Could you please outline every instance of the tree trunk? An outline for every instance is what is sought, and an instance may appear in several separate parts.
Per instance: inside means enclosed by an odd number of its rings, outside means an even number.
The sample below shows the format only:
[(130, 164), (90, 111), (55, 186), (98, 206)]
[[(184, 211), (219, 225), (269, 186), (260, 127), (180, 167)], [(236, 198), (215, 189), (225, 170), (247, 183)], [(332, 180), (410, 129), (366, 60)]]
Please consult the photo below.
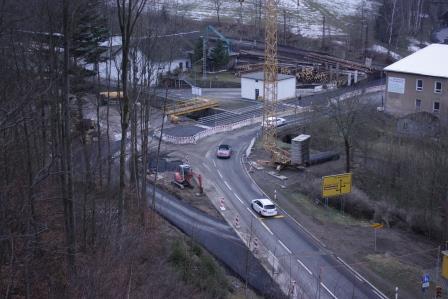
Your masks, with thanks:
[(117, 10), (121, 35), (122, 43), (121, 84), (122, 82), (123, 96), (121, 103), (121, 133), (122, 133), (120, 145), (120, 163), (119, 176), (120, 180), (118, 200), (118, 229), (121, 233), (123, 223), (125, 198), (124, 197), (126, 160), (125, 162), (127, 135), (129, 125), (130, 115), (132, 112), (132, 107), (128, 95), (128, 71), (130, 42), (136, 22), (144, 8), (147, 0), (117, 0)]
[(111, 37), (109, 40), (109, 59), (107, 63), (106, 62), (107, 84), (107, 101), (106, 106), (107, 104), (106, 111), (106, 130), (107, 152), (107, 185), (109, 190), (111, 187), (111, 175), (112, 159), (110, 143), (110, 123), (109, 118), (110, 108), (109, 103), (110, 99), (109, 94), (110, 93), (111, 77), (112, 58), (111, 49)]
[(443, 241), (448, 242), (448, 191), (447, 191), (445, 199), (442, 206), (443, 208), (443, 223), (444, 233), (443, 237), (444, 237)]
[(344, 138), (344, 143), (346, 158), (346, 172), (349, 173), (351, 169), (351, 145), (348, 139), (349, 138)]
[(70, 89), (69, 74), (69, 47), (70, 49), (69, 40), (70, 32), (68, 0), (63, 0), (63, 22), (64, 40), (63, 38), (64, 52), (63, 79), (62, 100), (62, 139), (60, 140), (62, 144), (62, 161), (63, 183), (63, 198), (64, 210), (65, 230), (67, 246), (67, 254), (69, 270), (68, 272), (70, 276), (75, 274), (75, 251), (76, 247), (75, 228), (73, 185), (72, 176), (72, 160), (71, 137), (71, 127), (70, 112), (69, 93)]
[(124, 205), (125, 197), (124, 199), (125, 180), (126, 158), (125, 160), (126, 152), (127, 134), (129, 125), (130, 111), (128, 93), (128, 71), (129, 49), (129, 43), (128, 39), (130, 35), (126, 29), (122, 29), (122, 53), (121, 74), (121, 78), (122, 90), (123, 96), (121, 100), (121, 135), (120, 148), (119, 171), (119, 184), (118, 207), (118, 228), (120, 232), (122, 228), (124, 213)]
[[(98, 180), (100, 189), (102, 189), (103, 179), (103, 170), (102, 163), (103, 159), (102, 154), (101, 133), (100, 118), (100, 113), (101, 99), (97, 95), (96, 102), (96, 108), (97, 120), (96, 124), (97, 128), (97, 156), (99, 176)], [(99, 65), (100, 64), (96, 63), (97, 77), (97, 90), (99, 89), (100, 83), (100, 78)]]
[[(84, 164), (84, 168), (85, 176), (84, 174), (83, 198), (82, 209), (83, 213), (82, 217), (83, 221), (82, 225), (83, 235), (83, 241), (82, 246), (85, 251), (87, 249), (88, 229), (88, 217), (87, 206), (88, 198), (92, 188), (92, 180), (89, 150), (87, 144), (88, 142), (85, 128), (81, 127), (81, 139)], [(82, 100), (78, 100), (78, 108), (81, 122), (83, 118)]]
[(166, 106), (168, 94), (168, 87), (166, 86), (164, 101), (163, 106), (162, 122), (159, 139), (158, 141), (158, 145), (155, 160), (156, 158), (156, 170), (154, 176), (154, 182), (152, 196), (152, 204), (151, 204), (153, 211), (151, 218), (151, 226), (155, 225), (154, 224), (154, 218), (156, 206), (155, 200), (156, 196), (155, 193), (156, 189), (158, 172), (159, 168), (159, 162), (160, 148), (161, 146), (164, 127), (165, 120)]
[(390, 51), (392, 43), (393, 30), (395, 19), (396, 6), (397, 0), (393, 0), (393, 5), (391, 14), (391, 18), (389, 34), (388, 41), (388, 53), (386, 54), (390, 55)]

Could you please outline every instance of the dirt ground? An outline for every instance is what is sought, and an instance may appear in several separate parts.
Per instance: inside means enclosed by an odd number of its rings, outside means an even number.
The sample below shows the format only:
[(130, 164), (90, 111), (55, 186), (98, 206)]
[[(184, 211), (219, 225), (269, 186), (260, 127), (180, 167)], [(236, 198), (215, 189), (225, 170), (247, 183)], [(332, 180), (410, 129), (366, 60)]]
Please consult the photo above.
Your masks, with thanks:
[[(195, 184), (194, 188), (187, 188), (181, 189), (173, 184), (172, 183), (172, 179), (175, 172), (169, 171), (165, 171), (160, 174), (158, 181), (158, 186), (162, 187), (166, 191), (176, 196), (179, 200), (187, 203), (211, 216), (216, 218), (223, 219), (220, 213), (219, 213), (205, 194), (199, 194), (199, 189), (197, 184)], [(153, 181), (154, 176), (152, 175), (147, 177), (151, 181)]]
[[(194, 184), (193, 188), (188, 188), (181, 189), (172, 183), (174, 174), (177, 166), (185, 162), (179, 158), (172, 155), (171, 151), (166, 151), (161, 153), (158, 167), (159, 173), (157, 181), (157, 185), (161, 187), (166, 191), (176, 196), (180, 200), (185, 202), (215, 218), (223, 219), (220, 213), (219, 213), (205, 194), (199, 194), (199, 186), (196, 178), (191, 182)], [(152, 183), (154, 180), (154, 171), (156, 166), (153, 162), (157, 160), (151, 155), (150, 160), (153, 164), (149, 164), (149, 172), (147, 177)]]
[[(438, 245), (424, 238), (423, 236), (399, 229), (385, 227), (377, 231), (377, 247), (375, 252), (374, 241), (374, 230), (370, 225), (374, 222), (369, 219), (357, 219), (341, 211), (338, 198), (330, 199), (334, 207), (326, 207), (321, 200), (307, 197), (299, 186), (307, 180), (315, 180), (325, 175), (344, 173), (344, 156), (340, 160), (310, 167), (305, 170), (291, 169), (281, 170), (281, 174), (289, 178), (283, 182), (267, 173), (275, 168), (265, 165), (263, 170), (256, 170), (252, 175), (256, 182), (269, 196), (274, 197), (274, 190), (277, 191), (278, 204), (288, 211), (289, 213), (323, 242), (329, 250), (341, 257), (387, 295), (393, 297), (395, 293), (395, 286), (399, 286), (399, 298), (422, 298), (421, 285), (420, 279), (423, 273), (429, 273), (433, 282), (436, 276)], [(257, 144), (249, 159), (253, 161), (264, 161), (269, 160), (267, 153)], [(435, 283), (431, 283), (431, 289), (426, 294), (428, 299), (434, 295)], [(444, 298), (448, 298), (446, 291), (447, 287), (446, 282), (439, 281), (444, 290)]]

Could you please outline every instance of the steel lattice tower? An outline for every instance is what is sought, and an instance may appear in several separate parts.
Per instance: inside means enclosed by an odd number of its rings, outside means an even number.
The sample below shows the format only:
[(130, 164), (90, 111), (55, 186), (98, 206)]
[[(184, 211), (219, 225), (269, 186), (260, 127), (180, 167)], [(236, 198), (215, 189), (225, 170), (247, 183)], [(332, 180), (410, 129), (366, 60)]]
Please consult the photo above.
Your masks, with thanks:
[(265, 58), (264, 67), (263, 108), (263, 147), (268, 151), (274, 154), (276, 147), (276, 141), (277, 129), (275, 125), (266, 126), (266, 120), (270, 117), (276, 117), (277, 103), (277, 79), (278, 71), (277, 48), (277, 13), (276, 0), (266, 0), (265, 9), (266, 16), (265, 39)]

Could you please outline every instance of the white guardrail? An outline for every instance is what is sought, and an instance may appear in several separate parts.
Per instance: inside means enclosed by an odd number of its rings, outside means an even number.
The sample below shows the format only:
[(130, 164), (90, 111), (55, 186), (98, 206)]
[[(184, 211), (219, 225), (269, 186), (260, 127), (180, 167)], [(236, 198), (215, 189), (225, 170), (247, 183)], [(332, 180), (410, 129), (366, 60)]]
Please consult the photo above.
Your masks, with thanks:
[[(174, 136), (163, 133), (162, 136), (162, 140), (169, 143), (176, 144), (196, 144), (200, 139), (219, 133), (232, 131), (237, 129), (257, 123), (262, 121), (262, 116), (258, 116), (260, 117), (255, 117), (230, 124), (217, 126), (199, 132), (191, 136), (183, 137)], [(381, 85), (353, 91), (345, 93), (339, 96), (337, 100), (343, 100), (364, 94), (379, 92), (385, 90), (385, 85)], [(307, 112), (313, 111), (311, 107), (296, 107), (298, 108), (293, 108), (288, 111), (285, 111), (278, 116), (287, 116), (285, 115)], [(153, 137), (160, 138), (160, 129), (156, 129), (153, 134)]]

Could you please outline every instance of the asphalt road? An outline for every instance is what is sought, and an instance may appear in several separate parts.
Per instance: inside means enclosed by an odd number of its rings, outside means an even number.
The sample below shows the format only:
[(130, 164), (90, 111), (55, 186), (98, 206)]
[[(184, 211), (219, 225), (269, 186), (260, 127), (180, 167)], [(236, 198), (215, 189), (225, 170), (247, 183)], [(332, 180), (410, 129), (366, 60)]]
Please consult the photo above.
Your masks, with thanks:
[[(388, 298), (361, 276), (344, 265), (342, 261), (331, 252), (318, 240), (295, 220), (282, 210), (279, 217), (269, 219), (258, 217), (249, 206), (252, 199), (266, 197), (260, 188), (256, 185), (247, 172), (243, 163), (245, 162), (244, 153), (251, 140), (256, 134), (259, 129), (255, 126), (250, 128), (226, 135), (222, 134), (203, 141), (197, 145), (197, 149), (190, 158), (200, 169), (206, 179), (215, 182), (216, 187), (220, 189), (226, 196), (226, 200), (231, 201), (233, 208), (240, 214), (243, 221), (250, 225), (263, 244), (276, 256), (284, 271), (288, 271), (297, 284), (300, 292), (311, 298)], [(231, 144), (235, 154), (229, 160), (220, 160), (215, 157), (215, 148), (220, 143)]]
[[(205, 248), (228, 268), (250, 286), (258, 293), (267, 298), (282, 298), (283, 294), (277, 284), (248, 249), (241, 239), (229, 224), (206, 214), (188, 204), (181, 201), (172, 195), (156, 187), (155, 193), (156, 201), (156, 211), (164, 218)], [(75, 162), (74, 165), (74, 172), (81, 175), (84, 171), (85, 163), (82, 152), (82, 146), (75, 146), (73, 153)], [(114, 160), (112, 173), (117, 174), (119, 170), (118, 167), (118, 158), (120, 146), (120, 141), (111, 141), (111, 151)], [(97, 147), (97, 143), (92, 143), (87, 146), (90, 154), (90, 162), (93, 165), (98, 162)], [(148, 206), (151, 206), (153, 190), (153, 185), (149, 183), (147, 189), (147, 198)], [(107, 145), (102, 139), (103, 155), (106, 155)], [(112, 180), (118, 184), (118, 175), (113, 175)], [(102, 173), (106, 172), (105, 165)], [(152, 143), (152, 148), (156, 145)]]
[[(206, 214), (177, 199), (173, 196), (161, 190), (156, 189), (156, 209), (162, 216), (205, 248), (245, 281), (247, 279), (249, 285), (266, 298), (282, 298), (281, 291), (266, 271), (248, 249), (235, 232), (228, 224)], [(150, 200), (153, 190), (153, 185), (148, 187), (148, 205), (150, 205)]]

